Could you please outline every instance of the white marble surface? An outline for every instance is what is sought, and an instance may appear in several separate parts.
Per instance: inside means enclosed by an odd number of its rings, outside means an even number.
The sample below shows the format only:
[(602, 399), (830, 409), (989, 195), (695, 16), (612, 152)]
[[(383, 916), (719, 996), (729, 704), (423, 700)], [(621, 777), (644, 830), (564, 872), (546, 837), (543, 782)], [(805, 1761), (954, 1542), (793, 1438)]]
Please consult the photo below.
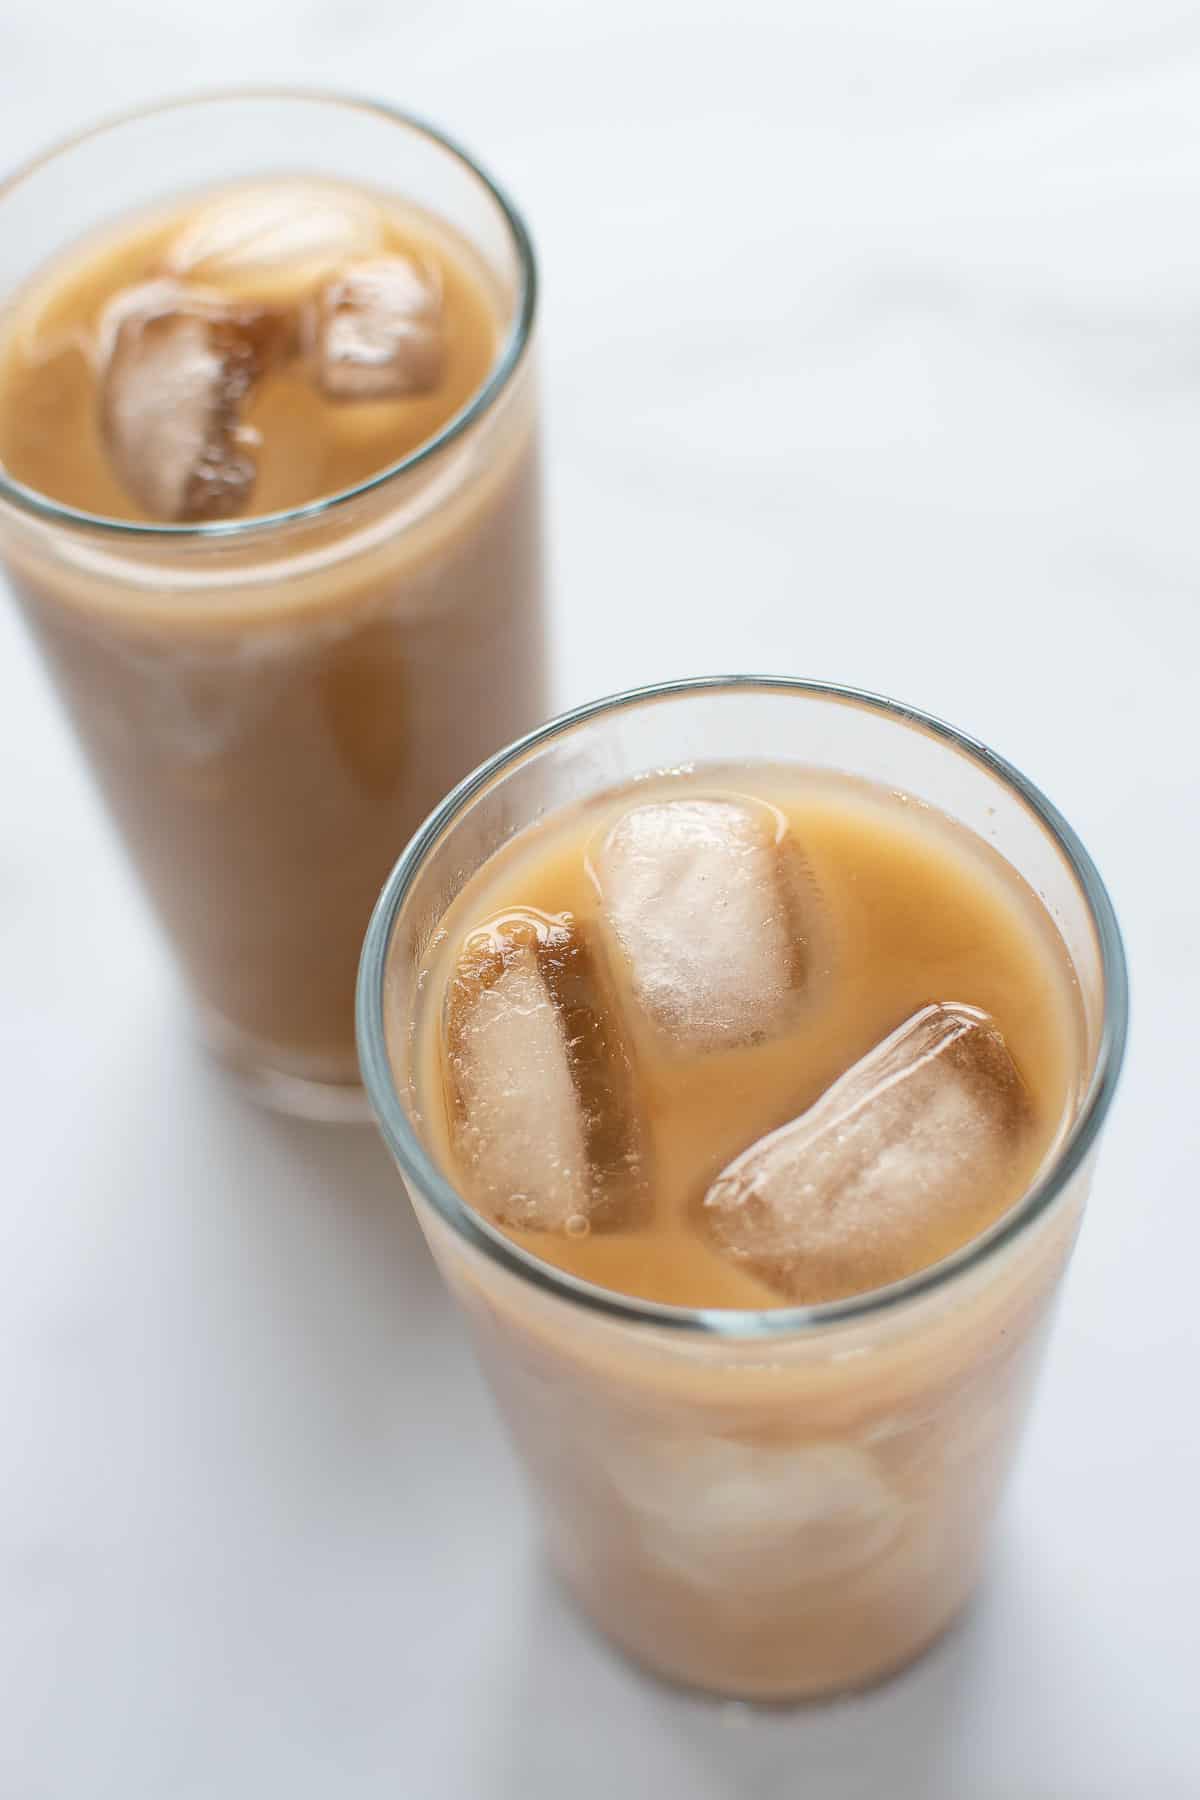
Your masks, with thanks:
[(1041, 1397), (982, 1600), (966, 1624), (914, 1672), (872, 1697), (823, 1710), (757, 1716), (659, 1692), (610, 1655), (570, 1616), (542, 1569), (507, 1452), (381, 1150), (370, 1136), (289, 1127), (246, 1108), (190, 1049), (167, 967), (15, 616), (0, 609), (0, 1076), (6, 1140), (0, 1191), (0, 1793), (8, 1800), (589, 1799), (593, 1796), (848, 1800), (1181, 1800), (1200, 1791), (1196, 1211), (1197, 828), (1200, 359), (1200, 22), (1181, 0), (1008, 0), (1005, 5), (610, 0), (592, 7), (499, 0), (218, 0), (176, 11), (150, 0), (6, 0), (0, 16), (0, 164), (106, 108), (229, 77), (298, 79), (370, 90), (438, 118), (482, 150), (528, 209), (542, 252), (560, 701), (647, 678), (736, 667), (836, 676), (910, 697), (989, 738), (1043, 784), (1079, 827), (1109, 880), (1127, 933), (1136, 1004), (1131, 1054)]

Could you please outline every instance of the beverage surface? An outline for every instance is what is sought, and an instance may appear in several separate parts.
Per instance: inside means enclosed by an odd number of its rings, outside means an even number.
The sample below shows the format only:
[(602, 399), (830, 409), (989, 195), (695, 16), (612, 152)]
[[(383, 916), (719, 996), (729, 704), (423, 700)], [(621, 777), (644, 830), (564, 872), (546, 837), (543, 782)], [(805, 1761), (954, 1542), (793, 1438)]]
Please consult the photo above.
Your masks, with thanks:
[(22, 484), (78, 510), (128, 521), (186, 523), (273, 513), (351, 488), (416, 450), (465, 406), (487, 378), (499, 346), (499, 307), (481, 263), (449, 226), (417, 210), (339, 184), (288, 179), (219, 190), (95, 237), (49, 267), (11, 303), (0, 328), (0, 464)]
[(417, 1070), (423, 1127), (436, 1157), (473, 1206), (526, 1250), (578, 1277), (633, 1295), (680, 1305), (751, 1308), (822, 1302), (879, 1287), (938, 1261), (985, 1230), (1024, 1193), (1074, 1111), (1081, 1030), (1073, 971), (1051, 919), (1014, 870), (972, 833), (913, 800), (840, 776), (754, 766), (648, 781), (524, 832), (479, 871), (448, 910), (428, 963)]

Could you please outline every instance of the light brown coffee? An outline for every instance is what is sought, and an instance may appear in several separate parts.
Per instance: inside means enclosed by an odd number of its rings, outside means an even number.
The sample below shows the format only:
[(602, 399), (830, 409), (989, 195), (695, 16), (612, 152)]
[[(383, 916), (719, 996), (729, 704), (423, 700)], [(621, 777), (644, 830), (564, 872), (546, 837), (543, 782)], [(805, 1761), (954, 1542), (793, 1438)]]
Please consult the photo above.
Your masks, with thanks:
[[(430, 982), (446, 999), (425, 1013), (427, 1108), (446, 1165), (478, 1208), (531, 1252), (586, 1280), (675, 1305), (751, 1308), (826, 1301), (901, 1279), (974, 1238), (1024, 1192), (1072, 1111), (1079, 1051), (1071, 972), (1048, 919), (1014, 873), (978, 841), (927, 810), (838, 778), (732, 771), (610, 799), (523, 836), (477, 875), (449, 912)], [(934, 1204), (929, 1157), (903, 1119), (888, 1122), (883, 1186), (862, 1169), (873, 1147), (852, 1141), (798, 1226), (802, 1252), (784, 1272), (778, 1248), (748, 1255), (713, 1184), (751, 1147), (801, 1117), (892, 1034), (917, 1018), (911, 1060), (940, 1063), (934, 1103), (962, 1111), (943, 1120), (955, 1192)], [(561, 1126), (561, 1109), (587, 1112), (608, 1137), (589, 1196), (588, 1145)], [(569, 1065), (527, 1031), (538, 1010), (548, 1033), (560, 1026), (592, 1091), (554, 1076)], [(556, 935), (571, 958), (588, 960), (568, 993), (553, 995)], [(894, 1067), (880, 1074), (913, 1113), (930, 1104), (914, 1069), (897, 1088)], [(567, 1169), (580, 1177), (557, 1206), (537, 1192)], [(539, 992), (528, 942), (538, 936), (551, 987)], [(841, 1138), (865, 1104), (854, 1090), (836, 1119)], [(829, 1146), (820, 1139), (791, 1182), (813, 1177)], [(506, 1108), (491, 1122), (487, 1058)], [(527, 1093), (520, 1091), (523, 1050), (532, 1058)], [(953, 1063), (961, 1080), (941, 1083), (941, 1064)], [(521, 1106), (530, 1118), (521, 1159)]]
[[(127, 535), (59, 518), (51, 527), (0, 507), (0, 544), (16, 589), (155, 905), (179, 953), (213, 1042), (240, 1065), (336, 1085), (356, 1082), (352, 992), (361, 935), (395, 848), (456, 779), (545, 710), (533, 380), (525, 359), (481, 415), (409, 469), (305, 519), (250, 527), (225, 544), (206, 536)], [(82, 243), (9, 303), (0, 338), (0, 462), (10, 477), (65, 507), (131, 525), (241, 524), (345, 494), (422, 448), (468, 407), (493, 370), (512, 321), (513, 297), (449, 225), (391, 199), (325, 183), (282, 181), (200, 196)]]
[[(0, 349), (0, 465), (26, 486), (85, 513), (141, 522), (190, 522), (151, 508), (124, 484), (105, 434), (106, 333), (115, 300), (155, 284), (158, 309), (167, 315), (210, 303), (231, 309), (234, 335), (242, 318), (275, 320), (283, 340), (239, 410), (239, 423), (253, 440), (256, 479), (246, 501), (221, 516), (252, 516), (284, 511), (358, 485), (431, 439), (483, 384), (495, 360), (503, 330), (498, 304), (482, 265), (463, 241), (429, 215), (328, 183), (293, 180), (229, 189), (109, 233), (65, 258), (11, 304)], [(386, 269), (390, 258), (402, 275), (429, 271), (436, 288), (440, 361), (414, 391), (330, 394), (321, 382), (325, 360), (313, 340), (347, 288), (347, 271)], [(216, 514), (200, 507), (191, 522)]]
[[(782, 1305), (844, 1301), (923, 1270), (997, 1226), (1051, 1158), (1077, 1107), (1085, 1050), (1075, 973), (1052, 921), (1031, 889), (981, 839), (919, 803), (836, 774), (748, 766), (652, 780), (528, 828), (483, 866), (444, 913), (420, 984), (411, 1103), (419, 1135), (482, 1220), (533, 1263), (647, 1301), (725, 1311), (725, 1329), (606, 1314), (486, 1256), (413, 1191), (430, 1244), (470, 1320), (483, 1366), (531, 1474), (553, 1561), (588, 1613), (625, 1649), (659, 1673), (721, 1693), (763, 1698), (813, 1696), (868, 1683), (907, 1662), (944, 1629), (970, 1595), (1086, 1190), (1086, 1165), (1051, 1212), (944, 1285), (767, 1336), (754, 1328)], [(394, 992), (388, 1034), (397, 1071), (406, 1063), (413, 992)]]

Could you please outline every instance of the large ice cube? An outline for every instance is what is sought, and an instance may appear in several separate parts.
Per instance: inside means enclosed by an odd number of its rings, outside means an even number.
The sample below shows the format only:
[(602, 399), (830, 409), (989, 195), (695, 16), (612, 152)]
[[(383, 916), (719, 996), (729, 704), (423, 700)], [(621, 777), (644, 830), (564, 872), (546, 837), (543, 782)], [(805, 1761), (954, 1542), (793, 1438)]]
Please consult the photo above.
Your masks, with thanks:
[(444, 1026), (452, 1132), (468, 1195), (490, 1218), (509, 1226), (577, 1234), (635, 1224), (645, 1187), (640, 1135), (633, 1101), (630, 1065), (584, 933), (573, 920), (520, 907), (497, 917), (468, 936), (447, 992)]
[(822, 905), (812, 875), (782, 816), (772, 806), (736, 795), (652, 800), (622, 813), (591, 860), (592, 872), (635, 999), (652, 1022), (682, 1050), (705, 1051), (764, 1040), (787, 1028), (827, 970), (829, 951)]
[(1028, 1116), (1028, 1098), (1003, 1038), (989, 1016), (969, 1006), (932, 1004), (914, 1015), (841, 1076), (805, 1113), (754, 1144), (725, 1168), (702, 1199), (701, 1222), (715, 1245), (792, 1300), (805, 1301), (860, 1291), (897, 1279), (969, 1237), (979, 1203), (1017, 1148)]
[(325, 284), (306, 308), (304, 330), (315, 381), (329, 397), (339, 400), (388, 399), (429, 392), (439, 384), (444, 366), (441, 284), (437, 271), (408, 255), (394, 254), (347, 265)]
[(333, 184), (284, 179), (241, 187), (215, 197), (191, 214), (166, 249), (165, 268), (173, 275), (217, 287), (227, 296), (285, 307), (298, 303), (316, 284), (347, 261), (373, 254), (383, 242), (383, 219), (379, 207), (366, 196)]
[(821, 1441), (800, 1445), (691, 1436), (678, 1441), (661, 1432), (632, 1442), (618, 1437), (605, 1445), (605, 1472), (621, 1502), (633, 1512), (644, 1555), (698, 1587), (718, 1588), (756, 1603), (763, 1591), (845, 1578), (877, 1557), (904, 1522), (903, 1502), (888, 1488), (875, 1457), (854, 1444)]
[(258, 306), (231, 304), (218, 295), (164, 279), (145, 283), (118, 294), (107, 306), (97, 329), (100, 426), (116, 474), (132, 496), (156, 519), (180, 522), (218, 519), (241, 512), (249, 500), (255, 478), (254, 437), (240, 425), (240, 408), (257, 380), (286, 344), (288, 326), (280, 314)]

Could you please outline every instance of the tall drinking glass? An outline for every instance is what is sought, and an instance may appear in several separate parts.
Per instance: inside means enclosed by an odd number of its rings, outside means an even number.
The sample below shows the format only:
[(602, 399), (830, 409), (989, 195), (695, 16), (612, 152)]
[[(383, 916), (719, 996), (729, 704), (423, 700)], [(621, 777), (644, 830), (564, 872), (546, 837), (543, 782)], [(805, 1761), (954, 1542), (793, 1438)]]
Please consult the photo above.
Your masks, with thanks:
[(353, 488), (280, 514), (196, 525), (126, 523), (76, 512), (0, 472), (0, 555), (102, 791), (180, 962), (208, 1043), (275, 1103), (322, 1117), (362, 1108), (354, 1038), (354, 978), (363, 931), (396, 846), (473, 763), (544, 716), (544, 670), (532, 340), (536, 281), (531, 243), (519, 216), (492, 179), (441, 133), (383, 107), (330, 95), (237, 92), (163, 106), (96, 127), (20, 171), (0, 191), (0, 302), (15, 295), (47, 262), (106, 227), (246, 178), (327, 177), (424, 210), (469, 248), (496, 312), (497, 351), (483, 386), (427, 443)]
[[(620, 1646), (661, 1675), (723, 1694), (764, 1699), (816, 1696), (869, 1683), (904, 1665), (943, 1631), (970, 1595), (1028, 1402), (1059, 1284), (1071, 1250), (1124, 1048), (1126, 988), (1122, 946), (1108, 897), (1087, 852), (1051, 804), (1009, 764), (953, 729), (889, 701), (820, 683), (737, 678), (663, 685), (580, 708), (487, 762), (438, 808), (400, 857), (371, 920), (358, 982), (360, 1053), (369, 1096), (439, 1266), (458, 1299), (528, 1475), (553, 1562), (586, 1611)], [(487, 857), (533, 820), (658, 771), (708, 763), (843, 771), (903, 791), (972, 829), (1007, 859), (1045, 903), (1077, 977), (1083, 1025), (1073, 1118), (1034, 1186), (988, 1231), (944, 1261), (887, 1288), (822, 1305), (747, 1312), (666, 1307), (598, 1288), (542, 1263), (500, 1235), (471, 1208), (433, 1159), (418, 1081), (422, 965), (445, 908)]]

